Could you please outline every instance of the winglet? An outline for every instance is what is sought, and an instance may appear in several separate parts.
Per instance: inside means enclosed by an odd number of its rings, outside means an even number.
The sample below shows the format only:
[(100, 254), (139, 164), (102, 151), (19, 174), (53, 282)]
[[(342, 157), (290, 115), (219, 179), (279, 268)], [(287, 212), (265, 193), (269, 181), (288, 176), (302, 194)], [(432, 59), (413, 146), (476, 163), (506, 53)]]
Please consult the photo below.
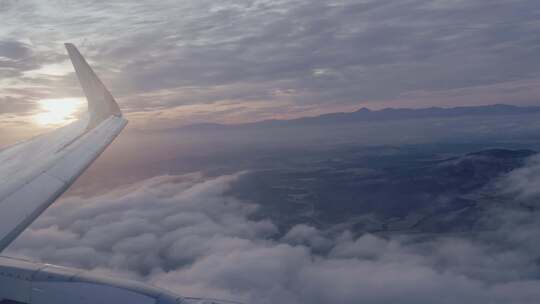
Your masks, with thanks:
[(100, 80), (74, 45), (70, 43), (66, 43), (65, 45), (83, 90), (86, 96), (88, 103), (89, 120), (88, 129), (92, 129), (104, 120), (113, 115), (118, 116), (123, 116), (114, 98)]

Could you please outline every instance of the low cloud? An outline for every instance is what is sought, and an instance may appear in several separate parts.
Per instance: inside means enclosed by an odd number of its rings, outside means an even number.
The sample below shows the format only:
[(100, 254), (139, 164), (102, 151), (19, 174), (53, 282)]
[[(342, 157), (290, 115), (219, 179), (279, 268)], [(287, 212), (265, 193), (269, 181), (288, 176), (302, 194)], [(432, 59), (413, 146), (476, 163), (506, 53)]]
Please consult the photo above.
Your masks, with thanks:
[[(515, 207), (510, 210), (495, 208), (486, 220), (497, 224), (494, 230), (466, 236), (423, 237), (400, 235), (387, 237), (372, 235), (353, 236), (349, 231), (334, 236), (307, 225), (297, 225), (279, 239), (276, 225), (268, 220), (253, 218), (258, 206), (227, 195), (228, 190), (242, 173), (209, 179), (199, 174), (156, 177), (97, 196), (83, 198), (74, 196), (61, 200), (37, 221), (12, 247), (10, 253), (43, 261), (121, 275), (153, 283), (184, 295), (234, 299), (250, 303), (471, 303), (535, 303), (540, 295), (537, 259), (540, 253), (535, 241), (540, 222), (535, 213)], [(508, 182), (523, 172), (519, 170), (504, 179)]]
[(521, 202), (530, 203), (538, 206), (538, 199), (540, 199), (540, 156), (536, 156), (530, 158), (527, 166), (514, 171), (506, 178), (500, 181), (498, 186), (509, 195), (515, 195)]

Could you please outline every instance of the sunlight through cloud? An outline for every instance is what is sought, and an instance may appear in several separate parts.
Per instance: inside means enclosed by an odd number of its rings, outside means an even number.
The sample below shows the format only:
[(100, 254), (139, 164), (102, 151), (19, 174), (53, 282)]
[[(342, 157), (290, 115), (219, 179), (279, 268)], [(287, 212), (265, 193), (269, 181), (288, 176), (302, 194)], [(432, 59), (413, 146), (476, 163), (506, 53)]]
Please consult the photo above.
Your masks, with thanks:
[(39, 101), (38, 103), (42, 112), (33, 117), (33, 121), (37, 124), (43, 126), (52, 126), (63, 125), (73, 121), (77, 118), (77, 115), (83, 107), (86, 101), (82, 98), (62, 98), (60, 99), (44, 99)]

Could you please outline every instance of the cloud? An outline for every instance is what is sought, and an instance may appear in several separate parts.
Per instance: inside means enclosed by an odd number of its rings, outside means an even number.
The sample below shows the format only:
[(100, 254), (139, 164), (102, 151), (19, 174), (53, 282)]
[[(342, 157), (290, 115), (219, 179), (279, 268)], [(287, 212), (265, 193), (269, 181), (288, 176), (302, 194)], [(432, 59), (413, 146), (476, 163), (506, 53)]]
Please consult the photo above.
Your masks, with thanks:
[(9, 78), (13, 79), (14, 78), (21, 77), (23, 72), (39, 67), (32, 58), (32, 53), (30, 46), (16, 40), (0, 40), (0, 75), (3, 81)]
[(18, 41), (10, 40), (6, 40), (4, 41), (0, 41), (0, 56), (8, 59), (15, 60), (26, 59), (31, 56), (31, 51), (28, 45), (26, 45)]
[[(33, 250), (39, 249), (41, 258), (78, 267), (94, 267), (104, 261), (111, 259), (108, 267), (115, 268), (126, 267), (140, 274), (153, 269), (148, 262), (157, 261), (159, 266), (164, 268), (178, 267), (191, 262), (200, 254), (215, 247), (225, 246), (227, 242), (219, 242), (220, 238), (227, 239), (242, 238), (247, 240), (263, 238), (276, 232), (275, 226), (267, 220), (251, 221), (246, 217), (256, 211), (256, 206), (243, 204), (232, 198), (224, 197), (223, 193), (234, 176), (225, 176), (214, 180), (200, 181), (200, 177), (190, 175), (178, 177), (167, 176), (157, 177), (135, 185), (128, 189), (118, 190), (98, 198), (86, 199), (73, 197), (60, 202), (37, 222), (36, 230), (31, 230), (20, 240)], [(91, 256), (85, 261), (80, 260), (81, 255)], [(137, 255), (132, 255), (134, 247), (139, 249)], [(215, 238), (216, 242), (208, 242), (206, 238)], [(24, 250), (20, 253), (35, 255)]]
[[(485, 104), (502, 95), (507, 103), (533, 103), (535, 98), (533, 84), (526, 90), (509, 92), (508, 88), (520, 83), (538, 83), (539, 64), (535, 54), (538, 47), (536, 14), (538, 2), (530, 0), (508, 1), (399, 1), (270, 1), (256, 0), (234, 1), (189, 1), (87, 2), (60, 0), (46, 3), (39, 1), (11, 2), (0, 11), (4, 26), (0, 33), (0, 48), (12, 66), (6, 73), (16, 80), (5, 88), (24, 87), (29, 83), (59, 89), (46, 91), (48, 98), (63, 97), (67, 94), (81, 94), (72, 74), (56, 77), (44, 75), (31, 79), (21, 75), (21, 71), (35, 71), (47, 64), (58, 64), (67, 60), (61, 44), (67, 40), (77, 44), (128, 111), (143, 115), (147, 111), (168, 110), (192, 104), (224, 104), (231, 108), (253, 109), (231, 115), (229, 111), (205, 115), (207, 121), (242, 121), (275, 117), (286, 115), (297, 116), (316, 111), (328, 112), (356, 107), (362, 102), (377, 106), (413, 106)], [(261, 103), (266, 104), (264, 113), (257, 112)], [(33, 20), (32, 26), (25, 26), (24, 18)], [(456, 96), (456, 92), (465, 92), (463, 96)]]
[(0, 115), (9, 114), (19, 114), (19, 115), (31, 113), (36, 108), (36, 104), (30, 101), (22, 99), (11, 97), (0, 97)]
[(314, 227), (303, 224), (298, 224), (290, 229), (282, 239), (282, 241), (292, 245), (305, 245), (315, 250), (323, 251), (332, 246), (332, 241), (327, 238), (321, 231)]
[(511, 195), (517, 196), (522, 202), (532, 203), (536, 206), (536, 202), (540, 197), (540, 156), (536, 156), (529, 158), (528, 165), (518, 169), (513, 172), (507, 178), (500, 181), (498, 186), (504, 191)]
[[(253, 219), (257, 206), (228, 195), (228, 190), (242, 173), (209, 179), (199, 174), (155, 177), (96, 196), (84, 197), (72, 196), (64, 198), (44, 214), (11, 248), (10, 253), (43, 261), (125, 276), (153, 283), (185, 295), (235, 299), (250, 303), (433, 303), (535, 303), (539, 295), (537, 256), (540, 252), (534, 242), (540, 225), (536, 214), (516, 207), (502, 211), (495, 207), (485, 220), (496, 223), (496, 229), (469, 236), (443, 236), (427, 238), (403, 235), (383, 237), (370, 234), (355, 236), (348, 232), (331, 235), (304, 224), (295, 226), (280, 239), (275, 224), (266, 219)], [(505, 178), (511, 180), (521, 174), (519, 170)]]

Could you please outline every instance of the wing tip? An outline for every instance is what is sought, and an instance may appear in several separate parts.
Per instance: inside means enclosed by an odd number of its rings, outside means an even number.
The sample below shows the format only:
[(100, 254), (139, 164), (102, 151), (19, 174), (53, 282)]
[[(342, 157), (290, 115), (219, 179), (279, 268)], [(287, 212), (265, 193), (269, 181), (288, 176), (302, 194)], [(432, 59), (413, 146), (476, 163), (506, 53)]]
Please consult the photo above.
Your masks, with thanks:
[(114, 98), (95, 73), (78, 50), (76, 46), (72, 43), (68, 42), (64, 44), (71, 60), (79, 80), (79, 82), (86, 96), (90, 118), (88, 128), (91, 129), (107, 118), (114, 115), (115, 116), (122, 117), (122, 113), (117, 103)]
[(72, 43), (71, 43), (67, 42), (69, 43), (64, 43), (64, 45), (67, 51), (68, 51), (68, 55), (69, 55), (71, 60), (74, 60), (72, 59), (75, 53), (76, 54), (78, 53), (80, 55), (76, 46)]

